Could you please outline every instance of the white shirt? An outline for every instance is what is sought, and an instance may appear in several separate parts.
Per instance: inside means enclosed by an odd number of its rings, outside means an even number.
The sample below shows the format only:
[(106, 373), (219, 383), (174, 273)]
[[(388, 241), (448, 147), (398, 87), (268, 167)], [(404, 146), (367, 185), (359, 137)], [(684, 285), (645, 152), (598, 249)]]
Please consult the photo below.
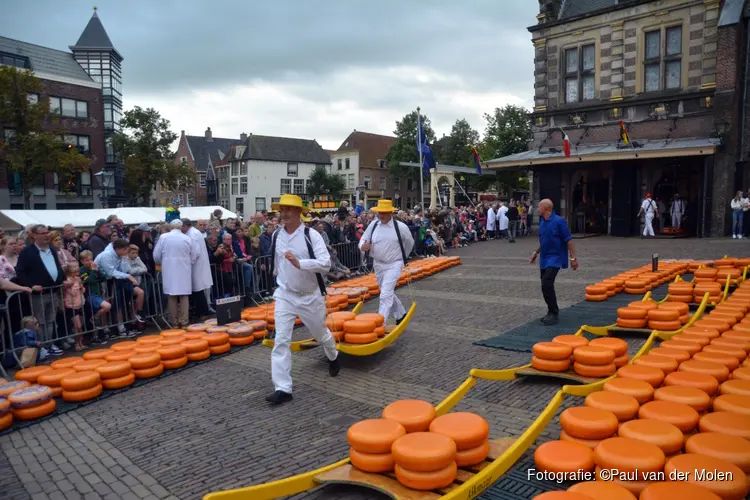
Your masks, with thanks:
[(395, 221), (398, 225), (399, 233), (400, 233), (406, 256), (408, 257), (414, 245), (414, 241), (409, 229), (403, 222), (397, 221), (392, 217), (390, 221), (384, 224), (378, 221), (376, 229), (374, 221), (370, 224), (361, 238), (359, 245), (361, 251), (362, 245), (367, 241), (371, 242), (370, 254), (374, 261), (384, 263), (403, 262), (403, 258), (394, 226)]
[(684, 212), (684, 202), (682, 199), (672, 200), (671, 211), (672, 214), (678, 214), (676, 213), (683, 214)]
[[(283, 228), (277, 231), (275, 253), (275, 269), (278, 288), (274, 296), (279, 293), (289, 295), (290, 291), (292, 295), (320, 293), (315, 273), (327, 273), (330, 268), (330, 255), (320, 234), (313, 229), (308, 232), (316, 259), (310, 259), (304, 233), (305, 226), (301, 224), (291, 235)], [(300, 270), (293, 266), (284, 256), (288, 250), (299, 260)]]
[(646, 214), (650, 213), (654, 213), (656, 209), (656, 204), (652, 199), (648, 198), (642, 202), (641, 208), (644, 212)]

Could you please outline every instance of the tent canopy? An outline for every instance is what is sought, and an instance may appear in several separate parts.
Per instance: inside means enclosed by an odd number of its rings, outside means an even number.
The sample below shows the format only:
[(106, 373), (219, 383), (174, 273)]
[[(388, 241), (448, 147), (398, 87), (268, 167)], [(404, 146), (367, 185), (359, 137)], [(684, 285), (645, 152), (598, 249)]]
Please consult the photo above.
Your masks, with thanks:
[[(93, 228), (99, 219), (104, 219), (114, 214), (127, 225), (135, 225), (143, 223), (156, 224), (165, 220), (165, 207), (125, 207), (121, 208), (66, 210), (0, 210), (0, 228), (7, 230), (21, 229), (30, 224), (42, 224), (56, 228), (61, 228), (68, 224), (72, 224), (78, 228)], [(229, 218), (236, 218), (236, 215), (220, 206), (206, 206), (202, 207), (180, 207), (180, 214), (182, 218), (188, 218), (194, 221), (200, 219), (208, 220), (213, 212), (217, 209), (222, 210), (224, 219)]]

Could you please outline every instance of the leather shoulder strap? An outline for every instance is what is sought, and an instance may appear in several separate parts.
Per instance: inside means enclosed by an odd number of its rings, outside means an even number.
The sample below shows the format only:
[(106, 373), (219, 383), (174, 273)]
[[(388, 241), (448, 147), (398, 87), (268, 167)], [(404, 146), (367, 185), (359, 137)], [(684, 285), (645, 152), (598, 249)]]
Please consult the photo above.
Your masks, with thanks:
[[(308, 251), (310, 259), (316, 259), (310, 237), (310, 228), (305, 227), (304, 231), (304, 235), (306, 244)], [(327, 295), (326, 294), (326, 290), (325, 283), (321, 274), (319, 273), (315, 273), (320, 291), (323, 296)]]

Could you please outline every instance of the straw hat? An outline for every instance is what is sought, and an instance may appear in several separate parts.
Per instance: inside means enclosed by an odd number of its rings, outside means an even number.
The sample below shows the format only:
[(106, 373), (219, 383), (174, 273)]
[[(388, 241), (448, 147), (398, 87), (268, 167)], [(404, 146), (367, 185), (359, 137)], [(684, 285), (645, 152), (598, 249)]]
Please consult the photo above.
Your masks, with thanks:
[(392, 213), (398, 210), (393, 207), (392, 200), (386, 199), (379, 199), (377, 206), (370, 209), (375, 212), (379, 212)]
[(289, 194), (285, 194), (280, 197), (280, 201), (277, 203), (272, 203), (272, 210), (277, 211), (279, 210), (281, 206), (286, 206), (300, 208), (303, 214), (307, 214), (309, 211), (309, 209), (303, 205), (301, 197), (295, 195)]

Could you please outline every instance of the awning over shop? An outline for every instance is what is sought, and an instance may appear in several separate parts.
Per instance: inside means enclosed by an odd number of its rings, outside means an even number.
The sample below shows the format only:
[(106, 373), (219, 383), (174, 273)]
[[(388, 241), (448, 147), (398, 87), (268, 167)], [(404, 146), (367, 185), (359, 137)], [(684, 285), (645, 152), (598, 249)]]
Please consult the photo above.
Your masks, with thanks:
[[(113, 214), (120, 218), (127, 225), (135, 225), (143, 223), (154, 224), (165, 220), (165, 209), (161, 207), (125, 207), (123, 208), (64, 210), (0, 210), (0, 228), (7, 230), (20, 229), (30, 224), (42, 224), (57, 228), (61, 228), (68, 224), (72, 224), (79, 228), (93, 228), (99, 219), (104, 219)], [(235, 214), (219, 206), (206, 206), (202, 207), (180, 207), (180, 216), (194, 221), (200, 219), (209, 219), (211, 214), (217, 209), (222, 210), (224, 219), (229, 218), (237, 218)]]
[(720, 140), (713, 138), (682, 138), (669, 140), (637, 140), (638, 146), (625, 145), (612, 143), (584, 145), (572, 148), (570, 157), (566, 157), (561, 149), (552, 149), (532, 150), (491, 160), (485, 162), (486, 168), (495, 169), (518, 167), (530, 167), (549, 164), (564, 164), (589, 162), (678, 157), (708, 155), (714, 154)]

